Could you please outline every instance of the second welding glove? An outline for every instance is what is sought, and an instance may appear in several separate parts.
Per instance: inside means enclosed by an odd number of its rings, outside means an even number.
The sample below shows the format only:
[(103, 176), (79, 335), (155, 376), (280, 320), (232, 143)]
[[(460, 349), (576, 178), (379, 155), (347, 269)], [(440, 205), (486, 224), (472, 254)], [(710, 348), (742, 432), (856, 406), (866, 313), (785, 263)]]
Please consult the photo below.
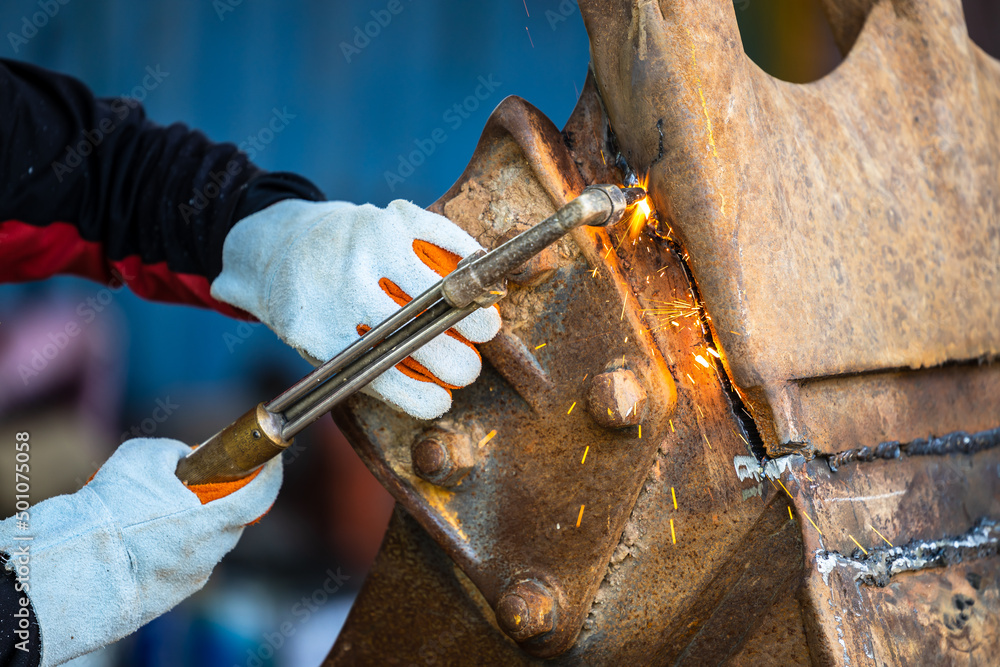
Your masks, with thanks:
[[(342, 202), (312, 202), (285, 199), (238, 222), (224, 239), (223, 270), (210, 286), (214, 298), (245, 310), (269, 326), (283, 340), (314, 360), (326, 361), (454, 269), (461, 258), (483, 248), (468, 234), (443, 217), (401, 200), (392, 201), (385, 209)], [(477, 311), (372, 382), (366, 392), (415, 417), (432, 420), (449, 410), (452, 390), (476, 380), (482, 367), (479, 355), (472, 344), (490, 340), (500, 329), (500, 317), (495, 307)]]

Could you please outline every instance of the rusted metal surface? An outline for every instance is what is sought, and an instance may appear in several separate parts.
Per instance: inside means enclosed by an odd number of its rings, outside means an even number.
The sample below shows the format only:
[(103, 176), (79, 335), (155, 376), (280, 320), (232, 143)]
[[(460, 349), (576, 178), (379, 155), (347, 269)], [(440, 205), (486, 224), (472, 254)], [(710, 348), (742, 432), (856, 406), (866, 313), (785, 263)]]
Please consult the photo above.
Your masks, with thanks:
[[(571, 649), (556, 660), (562, 664), (617, 664), (679, 661), (696, 665), (706, 654), (725, 660), (757, 624), (754, 617), (781, 596), (794, 595), (802, 562), (798, 528), (787, 516), (787, 507), (770, 485), (746, 492), (732, 465), (735, 457), (753, 458), (747, 441), (752, 437), (736, 414), (720, 366), (711, 361), (711, 341), (692, 294), (692, 285), (672, 244), (653, 233), (644, 233), (632, 243), (625, 229), (618, 229), (611, 252), (604, 250), (597, 259), (616, 263), (629, 281), (623, 286), (613, 283), (605, 269), (586, 271), (581, 277), (628, 291), (624, 320), (632, 310), (665, 360), (664, 374), (678, 379), (676, 396), (659, 391), (639, 373), (650, 406), (643, 422), (642, 442), (652, 444), (655, 455), (639, 472), (643, 485), (628, 522), (613, 531), (612, 550), (588, 566), (601, 587), (587, 592), (584, 617), (574, 618), (575, 630), (584, 629)], [(547, 439), (562, 419), (579, 413), (585, 416), (568, 427), (578, 455), (591, 445), (584, 465), (574, 456), (571, 466), (587, 475), (573, 484), (591, 484), (612, 479), (618, 463), (595, 436), (608, 437), (619, 430), (589, 431), (585, 400), (587, 368), (576, 369), (577, 394), (559, 400), (560, 410), (548, 409), (536, 388), (558, 383), (550, 363), (524, 366), (519, 360), (544, 339), (529, 339), (512, 358), (493, 355), (469, 402), (478, 418), (512, 415), (529, 426), (508, 442), (529, 458), (516, 466), (517, 476), (508, 482), (531, 491), (522, 473), (531, 467), (550, 469), (561, 464)], [(372, 575), (378, 591), (362, 595), (331, 658), (331, 664), (365, 664), (387, 656), (411, 655), (416, 641), (435, 636), (443, 619), (465, 612), (452, 593), (427, 596), (438, 553), (424, 551), (427, 562), (390, 560), (385, 550)], [(595, 181), (614, 181), (624, 177), (600, 152), (611, 150), (608, 129), (590, 80), (564, 134), (583, 173)], [(586, 327), (564, 329), (548, 340), (558, 340), (569, 357), (562, 363), (588, 363), (586, 348), (580, 342), (623, 321), (622, 299), (610, 306), (597, 298)], [(522, 507), (504, 507), (527, 532), (553, 496), (566, 493), (565, 481), (552, 476), (535, 496), (524, 493)], [(477, 652), (484, 642), (498, 642), (496, 619), (478, 625), (482, 641), (450, 651), (445, 662), (456, 664), (490, 663)], [(584, 538), (588, 520), (608, 512), (587, 504), (579, 530), (575, 526), (579, 504), (566, 504), (571, 516), (559, 529)], [(494, 549), (493, 558), (510, 558), (519, 551), (531, 555), (536, 543), (522, 532), (501, 549)], [(394, 614), (373, 608), (377, 603), (393, 609), (424, 606), (423, 619), (408, 619), (404, 628), (392, 621)], [(676, 404), (661, 430), (648, 428), (657, 406)], [(403, 576), (391, 569), (405, 567), (409, 585), (392, 589), (391, 596), (378, 582)], [(376, 405), (357, 405), (351, 423), (366, 424)], [(524, 331), (523, 313), (504, 313), (512, 332)], [(403, 442), (407, 431), (397, 423), (377, 422)], [(557, 290), (559, 274), (537, 290)], [(482, 607), (488, 611), (497, 601), (486, 595)], [(671, 326), (672, 312), (680, 307), (679, 324)], [(366, 643), (373, 632), (379, 639), (377, 648)], [(507, 387), (494, 368), (506, 369)], [(492, 486), (481, 493), (503, 496)], [(551, 313), (565, 312), (565, 300)], [(341, 650), (346, 643), (355, 648), (349, 654)], [(579, 403), (569, 416), (565, 414), (574, 401)], [(481, 655), (495, 655), (494, 644)], [(364, 434), (350, 433), (356, 444)], [(468, 491), (479, 494), (479, 487), (470, 484)], [(402, 539), (393, 529), (390, 541)], [(379, 432), (370, 424), (364, 433)], [(580, 554), (568, 555), (577, 564)]]
[[(498, 342), (482, 347), (488, 364), (476, 385), (455, 393), (452, 410), (430, 428), (449, 431), (478, 444), (471, 469), (449, 488), (426, 481), (436, 474), (415, 468), (410, 444), (427, 439), (427, 425), (401, 415), (369, 399), (359, 398), (339, 420), (357, 449), (379, 479), (451, 555), (492, 606), (508, 612), (512, 588), (530, 580), (546, 588), (551, 599), (550, 631), (531, 631), (505, 624), (529, 652), (544, 656), (557, 655), (572, 645), (582, 626), (658, 446), (668, 431), (676, 396), (673, 379), (622, 276), (606, 231), (585, 227), (555, 246), (559, 260), (543, 287), (514, 287), (500, 306), (505, 326)], [(517, 99), (507, 99), (492, 116), (466, 173), (434, 207), (474, 234), (487, 247), (551, 214), (583, 187), (557, 129), (534, 108)], [(633, 405), (621, 408), (620, 423), (611, 428), (594, 420), (585, 407), (586, 380), (609, 371), (631, 377)]]
[[(797, 443), (826, 452), (839, 450), (841, 438), (831, 419), (820, 419), (825, 429), (809, 430), (825, 402), (822, 385), (809, 387), (811, 416), (800, 414), (800, 393), (815, 380), (861, 373), (892, 372), (997, 356), (1000, 347), (1000, 66), (968, 40), (958, 0), (915, 0), (875, 3), (870, 2), (828, 3), (842, 46), (852, 45), (846, 59), (833, 73), (809, 85), (790, 84), (773, 79), (744, 57), (732, 2), (683, 0), (596, 2), (579, 3), (591, 40), (596, 79), (626, 160), (639, 174), (649, 169), (651, 195), (682, 241), (733, 379), (753, 405), (761, 431), (769, 447)], [(925, 435), (942, 415), (891, 386), (882, 393), (881, 409), (892, 421), (921, 423)], [(852, 420), (851, 430), (864, 429), (873, 440), (907, 440), (874, 417)], [(838, 397), (860, 408), (865, 396), (849, 397)], [(994, 413), (1000, 413), (1000, 393), (990, 397)], [(995, 387), (1000, 365), (987, 367)]]
[[(366, 462), (415, 518), (397, 511), (379, 559), (327, 664), (542, 664), (637, 664), (992, 665), (1000, 651), (1000, 559), (974, 533), (1000, 517), (1000, 447), (966, 447), (958, 432), (990, 432), (1000, 420), (1000, 178), (1000, 67), (967, 41), (956, 0), (827, 3), (838, 42), (850, 55), (834, 73), (810, 85), (775, 82), (745, 58), (729, 1), (580, 1), (591, 40), (594, 70), (560, 139), (544, 118), (520, 102), (505, 102), (491, 119), (469, 170), (434, 207), (491, 247), (548, 213), (587, 183), (616, 182), (647, 173), (659, 220), (636, 234), (581, 231), (532, 268), (502, 306), (505, 328), (484, 350), (484, 376), (474, 387), (455, 393), (456, 410), (436, 426), (479, 441), (497, 429), (460, 485), (445, 490), (414, 475), (409, 451), (426, 429), (361, 397), (339, 419)], [(641, 441), (623, 393), (640, 394), (621, 370), (632, 371), (648, 402)], [(610, 380), (588, 401), (596, 376)], [(827, 460), (848, 451), (837, 473)]]

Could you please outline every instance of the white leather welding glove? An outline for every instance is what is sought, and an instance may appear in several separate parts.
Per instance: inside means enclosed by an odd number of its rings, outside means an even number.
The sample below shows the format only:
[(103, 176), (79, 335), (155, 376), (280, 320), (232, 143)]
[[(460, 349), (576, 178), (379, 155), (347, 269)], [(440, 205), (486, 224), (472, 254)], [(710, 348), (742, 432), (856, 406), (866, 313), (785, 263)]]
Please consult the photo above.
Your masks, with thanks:
[(45, 500), (30, 509), (27, 530), (18, 525), (18, 514), (0, 523), (0, 550), (10, 556), (6, 567), (18, 574), (27, 574), (28, 593), (40, 630), (43, 667), (59, 664), (118, 640), (170, 609), (203, 586), (217, 563), (236, 545), (245, 525), (259, 519), (273, 504), (282, 481), (281, 457), (271, 460), (250, 479), (230, 483), (186, 487), (174, 474), (178, 461), (192, 450), (187, 444), (170, 439), (137, 439), (124, 442), (81, 491)]
[[(445, 218), (402, 200), (392, 201), (384, 210), (369, 204), (283, 200), (238, 222), (224, 240), (222, 273), (211, 284), (212, 297), (247, 311), (269, 326), (280, 338), (312, 360), (328, 360), (454, 269), (459, 260), (482, 248), (472, 237)], [(438, 337), (371, 383), (366, 392), (419, 419), (433, 419), (445, 413), (451, 405), (451, 390), (474, 382), (481, 369), (481, 358), (472, 343), (486, 342), (498, 332), (501, 318), (494, 307), (475, 312), (446, 333)]]

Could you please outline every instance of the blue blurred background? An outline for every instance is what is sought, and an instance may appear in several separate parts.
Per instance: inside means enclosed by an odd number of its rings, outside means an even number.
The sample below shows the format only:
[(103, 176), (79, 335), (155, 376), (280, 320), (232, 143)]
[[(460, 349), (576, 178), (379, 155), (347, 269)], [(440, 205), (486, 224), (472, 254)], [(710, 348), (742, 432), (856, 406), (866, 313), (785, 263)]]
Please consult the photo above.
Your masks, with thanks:
[[(133, 95), (150, 66), (168, 74), (157, 87), (140, 93), (150, 118), (165, 124), (181, 120), (218, 141), (245, 142), (280, 112), (288, 124), (253, 156), (264, 169), (301, 172), (333, 198), (383, 205), (398, 197), (426, 206), (446, 190), (466, 166), (489, 112), (508, 94), (522, 95), (562, 127), (587, 76), (588, 42), (576, 5), (569, 0), (505, 0), (496, 2), (355, 0), (339, 3), (302, 0), (41, 0), (53, 15), (38, 21), (39, 0), (6, 0), (0, 8), (0, 57), (24, 60), (77, 76), (102, 96)], [(172, 437), (195, 443), (306, 372), (309, 367), (266, 328), (239, 323), (205, 310), (144, 302), (129, 293), (71, 278), (58, 278), (41, 284), (0, 286), (0, 430), (32, 430), (35, 499), (77, 490), (123, 438), (138, 434)], [(326, 655), (379, 544), (393, 503), (358, 461), (330, 419), (305, 432), (286, 462), (286, 482), (276, 507), (220, 566), (205, 590), (126, 640), (79, 664), (144, 666), (315, 665)], [(841, 60), (814, 0), (738, 0), (734, 3), (748, 54), (768, 72), (791, 81), (810, 81), (830, 71)], [(23, 384), (15, 369), (36, 342), (74, 318), (76, 306), (91, 297), (107, 306), (42, 377)], [(977, 40), (997, 39), (1000, 9), (986, 0), (975, 3)], [(411, 172), (399, 164), (439, 128), (445, 137)], [(485, 78), (492, 90), (481, 101), (471, 97)]]

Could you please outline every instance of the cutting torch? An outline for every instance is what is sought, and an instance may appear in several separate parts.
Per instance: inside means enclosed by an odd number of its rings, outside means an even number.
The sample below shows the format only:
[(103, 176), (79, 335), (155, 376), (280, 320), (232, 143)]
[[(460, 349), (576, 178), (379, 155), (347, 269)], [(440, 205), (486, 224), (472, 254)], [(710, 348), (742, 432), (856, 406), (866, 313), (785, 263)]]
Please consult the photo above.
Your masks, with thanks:
[(195, 449), (177, 465), (176, 474), (186, 484), (233, 481), (243, 478), (289, 447), (295, 435), (383, 373), (478, 309), (492, 306), (506, 295), (506, 277), (515, 272), (526, 262), (575, 228), (583, 226), (612, 226), (620, 220), (628, 208), (646, 197), (645, 189), (604, 184), (590, 186), (548, 218), (491, 251), (479, 251), (463, 259), (455, 270), (271, 401), (262, 402)]

